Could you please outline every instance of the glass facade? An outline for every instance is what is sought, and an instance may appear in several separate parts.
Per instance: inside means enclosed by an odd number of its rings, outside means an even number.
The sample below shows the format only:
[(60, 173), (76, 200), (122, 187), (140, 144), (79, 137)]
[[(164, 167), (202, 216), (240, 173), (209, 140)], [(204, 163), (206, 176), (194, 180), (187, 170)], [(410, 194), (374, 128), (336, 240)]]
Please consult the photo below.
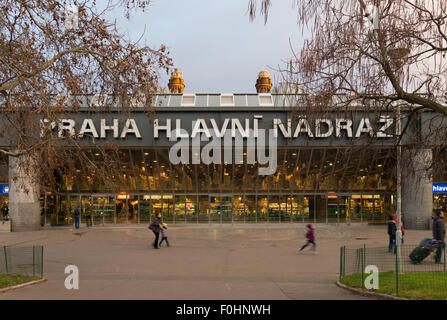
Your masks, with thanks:
[[(64, 170), (55, 172), (58, 188), (41, 188), (48, 192), (41, 194), (41, 221), (43, 225), (69, 225), (73, 223), (73, 213), (76, 206), (81, 206), (81, 223), (92, 225), (121, 224), (148, 224), (158, 212), (162, 214), (165, 221), (176, 224), (245, 223), (372, 223), (385, 222), (388, 214), (396, 210), (396, 151), (391, 139), (374, 139), (367, 147), (358, 145), (367, 132), (360, 132), (361, 137), (349, 138), (347, 127), (337, 136), (337, 128), (324, 140), (298, 130), (291, 139), (286, 137), (286, 123), (291, 119), (292, 131), (296, 132), (296, 121), (307, 114), (307, 98), (303, 95), (272, 95), (270, 102), (264, 103), (271, 98), (254, 94), (233, 94), (234, 109), (220, 108), (222, 95), (218, 94), (198, 94), (193, 96), (192, 103), (183, 104), (183, 95), (155, 95), (153, 105), (156, 109), (156, 118), (142, 109), (131, 113), (139, 125), (143, 136), (122, 130), (124, 126), (120, 121), (120, 139), (112, 138), (111, 131), (99, 140), (115, 145), (107, 150), (87, 149), (89, 163), (98, 163), (86, 174), (78, 163), (76, 174), (63, 176)], [(241, 161), (236, 159), (233, 150), (231, 162), (221, 154), (221, 164), (173, 164), (169, 159), (168, 129), (185, 128), (192, 139), (193, 132), (202, 132), (201, 125), (193, 129), (198, 114), (209, 128), (236, 131), (236, 119), (241, 121), (240, 132), (244, 131), (242, 127), (255, 128), (270, 128), (272, 123), (280, 129), (277, 154), (277, 171), (272, 175), (258, 175), (259, 163), (250, 164), (246, 150)], [(447, 152), (434, 148), (434, 182), (447, 182)], [(89, 112), (89, 98), (84, 97), (81, 105), (86, 108), (75, 119), (77, 129), (83, 120), (90, 119), (100, 128), (99, 118), (110, 122), (115, 115)], [(8, 183), (8, 163), (6, 155), (0, 154), (0, 183)], [(350, 115), (353, 131), (359, 125), (360, 117), (373, 116), (372, 109), (363, 114), (355, 112)], [(434, 209), (447, 204), (447, 193), (434, 195)], [(7, 205), (9, 196), (0, 194), (0, 208)], [(334, 111), (332, 115), (326, 114), (335, 125), (338, 116), (347, 117)], [(101, 175), (100, 169), (107, 162), (112, 169)], [(189, 149), (189, 158), (196, 157), (195, 150)], [(112, 162), (105, 161), (110, 152)], [(249, 120), (248, 125), (243, 126), (244, 120)], [(183, 121), (183, 126), (176, 123)]]
[(179, 224), (202, 223), (218, 224), (239, 223), (324, 223), (386, 222), (386, 212), (393, 212), (393, 197), (395, 192), (394, 161), (391, 149), (360, 150), (336, 148), (280, 148), (278, 152), (278, 168), (274, 175), (258, 175), (258, 164), (246, 164), (246, 153), (242, 163), (203, 164), (175, 165), (169, 162), (169, 149), (123, 149), (119, 150), (121, 173), (115, 177), (120, 186), (120, 191), (113, 190), (99, 179), (79, 174), (75, 177), (66, 177), (60, 189), (42, 196), (43, 223), (53, 225), (73, 224), (73, 210), (77, 205), (82, 204), (81, 222), (93, 225), (149, 223), (155, 214), (162, 213), (165, 222)]

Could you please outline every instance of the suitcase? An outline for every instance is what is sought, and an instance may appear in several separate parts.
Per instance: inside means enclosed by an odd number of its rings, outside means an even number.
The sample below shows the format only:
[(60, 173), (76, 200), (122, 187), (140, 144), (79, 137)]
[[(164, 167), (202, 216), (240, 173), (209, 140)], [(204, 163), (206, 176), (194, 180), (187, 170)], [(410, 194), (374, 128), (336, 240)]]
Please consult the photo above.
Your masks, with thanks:
[(425, 238), (420, 242), (420, 246), (422, 246), (423, 247), (432, 243), (432, 239), (430, 238)]
[(409, 258), (411, 259), (412, 263), (416, 264), (420, 263), (433, 251), (426, 247), (418, 246), (410, 253)]

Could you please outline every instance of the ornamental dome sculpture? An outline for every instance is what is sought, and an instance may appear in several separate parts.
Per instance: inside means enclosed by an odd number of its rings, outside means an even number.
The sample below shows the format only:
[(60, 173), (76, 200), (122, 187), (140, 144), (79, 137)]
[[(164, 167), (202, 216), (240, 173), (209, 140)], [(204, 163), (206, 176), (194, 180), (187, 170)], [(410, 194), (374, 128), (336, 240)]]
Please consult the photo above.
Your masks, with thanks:
[(263, 70), (258, 74), (258, 78), (256, 82), (256, 86), (257, 93), (268, 93), (271, 91), (272, 87), (272, 82), (270, 76), (268, 72), (264, 70)]
[(176, 94), (183, 94), (185, 86), (182, 74), (177, 70), (177, 67), (171, 75), (168, 86), (171, 93)]

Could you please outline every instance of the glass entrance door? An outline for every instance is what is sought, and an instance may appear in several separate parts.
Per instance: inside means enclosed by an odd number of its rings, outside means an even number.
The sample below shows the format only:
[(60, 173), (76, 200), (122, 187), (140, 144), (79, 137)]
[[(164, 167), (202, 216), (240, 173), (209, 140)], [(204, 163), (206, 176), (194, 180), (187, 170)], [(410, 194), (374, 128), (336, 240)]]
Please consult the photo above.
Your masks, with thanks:
[(233, 196), (214, 196), (210, 195), (210, 223), (232, 223), (233, 207)]
[(116, 200), (115, 213), (115, 223), (118, 224), (126, 224), (128, 223), (127, 218), (128, 220), (128, 201), (130, 197), (129, 195), (120, 194), (117, 198)]
[(329, 194), (327, 197), (327, 201), (328, 221), (330, 223), (349, 223), (349, 196)]
[(350, 222), (361, 222), (361, 208), (362, 206), (361, 195), (351, 195), (350, 208)]
[(152, 209), (151, 204), (150, 195), (142, 195), (144, 196), (140, 196), (139, 204), (140, 212), (140, 223), (148, 223), (151, 221), (152, 217)]
[(349, 196), (340, 196), (339, 199), (338, 203), (339, 209), (339, 223), (349, 223)]
[(245, 213), (247, 208), (246, 207), (244, 200), (244, 196), (242, 195), (237, 195), (234, 197), (233, 216), (233, 221), (236, 222), (244, 222), (245, 220)]
[(331, 223), (349, 223), (349, 196), (341, 195), (330, 194), (327, 196), (327, 200), (328, 222)]
[[(163, 221), (166, 222), (172, 223), (174, 220), (174, 212), (173, 195), (171, 194), (164, 194), (162, 198), (162, 211)], [(183, 214), (183, 218), (184, 220), (184, 216)]]
[(81, 223), (85, 223), (87, 227), (92, 225), (92, 197), (89, 195), (82, 195), (81, 198), (81, 206), (82, 210), (81, 215)]
[(94, 225), (103, 224), (104, 224), (104, 209), (105, 197), (93, 196), (92, 203), (92, 210), (93, 218), (92, 216), (93, 223)]
[(98, 224), (114, 224), (115, 206), (115, 200), (113, 196), (93, 196), (93, 203), (92, 207), (93, 219), (93, 224), (97, 225)]

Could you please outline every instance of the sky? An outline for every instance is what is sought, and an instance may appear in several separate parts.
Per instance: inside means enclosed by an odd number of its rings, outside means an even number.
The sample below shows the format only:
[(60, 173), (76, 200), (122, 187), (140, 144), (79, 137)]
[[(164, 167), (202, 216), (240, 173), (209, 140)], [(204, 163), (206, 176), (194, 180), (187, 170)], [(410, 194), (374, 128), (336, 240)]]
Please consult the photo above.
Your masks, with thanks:
[[(264, 69), (270, 72), (274, 85), (282, 78), (275, 70), (292, 56), (291, 43), (294, 50), (299, 50), (304, 40), (297, 22), (296, 8), (292, 8), (292, 0), (274, 1), (270, 11), (268, 23), (264, 26), (264, 18), (258, 14), (256, 21), (250, 22), (247, 10), (249, 0), (154, 0), (145, 12), (133, 13), (129, 21), (115, 11), (119, 31), (136, 41), (142, 36), (141, 43), (158, 49), (162, 43), (167, 47), (175, 65), (183, 75), (186, 87), (184, 93), (255, 93), (255, 84), (258, 73)], [(168, 76), (164, 72), (160, 81), (162, 86), (167, 86)]]

